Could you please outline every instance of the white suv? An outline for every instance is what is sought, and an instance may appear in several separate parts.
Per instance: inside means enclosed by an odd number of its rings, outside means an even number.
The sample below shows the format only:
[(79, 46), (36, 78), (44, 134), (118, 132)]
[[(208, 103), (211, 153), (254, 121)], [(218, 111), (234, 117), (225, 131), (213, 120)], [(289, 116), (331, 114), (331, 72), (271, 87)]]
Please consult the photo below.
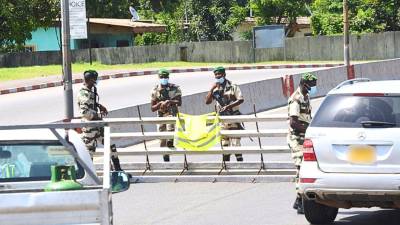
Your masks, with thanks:
[(312, 224), (330, 223), (334, 221), (338, 212), (338, 208), (365, 207), (400, 208), (400, 81), (370, 81), (366, 79), (357, 79), (344, 82), (329, 92), (316, 113), (306, 133), (306, 139), (304, 143), (304, 159), (300, 172), (300, 192), (303, 197), (304, 209), (306, 219)]

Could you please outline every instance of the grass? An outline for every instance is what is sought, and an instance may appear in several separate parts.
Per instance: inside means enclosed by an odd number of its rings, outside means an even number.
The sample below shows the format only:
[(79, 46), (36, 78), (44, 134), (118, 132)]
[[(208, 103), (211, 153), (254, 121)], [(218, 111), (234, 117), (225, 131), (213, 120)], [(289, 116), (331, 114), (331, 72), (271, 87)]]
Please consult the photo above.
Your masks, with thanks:
[[(238, 64), (216, 63), (187, 62), (186, 62), (179, 61), (175, 62), (158, 62), (138, 64), (130, 64), (108, 65), (102, 64), (98, 62), (94, 62), (91, 66), (89, 63), (74, 63), (72, 66), (72, 73), (81, 73), (86, 70), (93, 69), (98, 71), (105, 70), (109, 70), (128, 69), (132, 70), (151, 69), (167, 68), (190, 67), (212, 67), (220, 65), (228, 66), (229, 65), (249, 65), (247, 64)], [(61, 65), (48, 65), (46, 66), (32, 66), (28, 67), (6, 68), (0, 68), (0, 81), (16, 80), (50, 76), (53, 75), (58, 75), (62, 74), (62, 69)], [(267, 62), (258, 62), (253, 65), (278, 64), (308, 64), (331, 63), (342, 63), (342, 61), (271, 61)]]

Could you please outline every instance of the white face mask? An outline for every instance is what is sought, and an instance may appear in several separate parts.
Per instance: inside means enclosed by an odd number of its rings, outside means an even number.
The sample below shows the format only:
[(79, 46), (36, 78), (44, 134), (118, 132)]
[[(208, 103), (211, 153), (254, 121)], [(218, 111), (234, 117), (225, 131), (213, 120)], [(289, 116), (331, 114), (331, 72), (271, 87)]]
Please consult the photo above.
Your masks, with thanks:
[(220, 78), (217, 79), (216, 77), (216, 83), (223, 84), (225, 80), (224, 77), (222, 77)]
[(310, 96), (315, 96), (317, 93), (317, 87), (316, 86), (312, 86), (309, 91)]
[(160, 78), (160, 84), (163, 85), (167, 85), (169, 81), (169, 79), (167, 78)]

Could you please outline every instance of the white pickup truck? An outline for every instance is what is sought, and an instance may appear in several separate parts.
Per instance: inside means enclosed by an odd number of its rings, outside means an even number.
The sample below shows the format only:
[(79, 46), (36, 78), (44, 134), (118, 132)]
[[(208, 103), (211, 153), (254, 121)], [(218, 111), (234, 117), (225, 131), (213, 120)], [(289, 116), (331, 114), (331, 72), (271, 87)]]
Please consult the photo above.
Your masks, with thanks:
[[(110, 172), (110, 153), (109, 148), (105, 148), (104, 159), (104, 170), (103, 183), (97, 175), (92, 160), (78, 134), (73, 129), (67, 130), (63, 128), (77, 128), (83, 124), (56, 124), (21, 126), (0, 126), (0, 223), (10, 225), (55, 225), (78, 224), (102, 224), (109, 225), (113, 223), (112, 212), (111, 194), (127, 190), (130, 183), (128, 175), (123, 172)], [(69, 166), (75, 169), (76, 182), (80, 184), (81, 188), (74, 190), (48, 191), (48, 186), (53, 178), (51, 172), (52, 166)]]

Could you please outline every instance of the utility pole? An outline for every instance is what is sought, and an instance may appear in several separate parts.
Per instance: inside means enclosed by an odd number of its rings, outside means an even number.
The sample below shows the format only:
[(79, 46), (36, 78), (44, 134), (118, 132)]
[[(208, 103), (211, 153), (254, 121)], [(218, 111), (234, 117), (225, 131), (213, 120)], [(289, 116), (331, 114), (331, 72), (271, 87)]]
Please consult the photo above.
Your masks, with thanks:
[(74, 115), (73, 114), (73, 97), (72, 80), (71, 65), (70, 42), (69, 9), (69, 0), (61, 0), (62, 24), (62, 55), (63, 77), (64, 92), (65, 110), (65, 119), (72, 119)]
[(343, 26), (344, 34), (344, 64), (345, 64), (348, 69), (350, 65), (350, 61), (349, 44), (349, 29), (348, 10), (348, 4), (347, 0), (343, 0), (343, 20), (344, 28)]

